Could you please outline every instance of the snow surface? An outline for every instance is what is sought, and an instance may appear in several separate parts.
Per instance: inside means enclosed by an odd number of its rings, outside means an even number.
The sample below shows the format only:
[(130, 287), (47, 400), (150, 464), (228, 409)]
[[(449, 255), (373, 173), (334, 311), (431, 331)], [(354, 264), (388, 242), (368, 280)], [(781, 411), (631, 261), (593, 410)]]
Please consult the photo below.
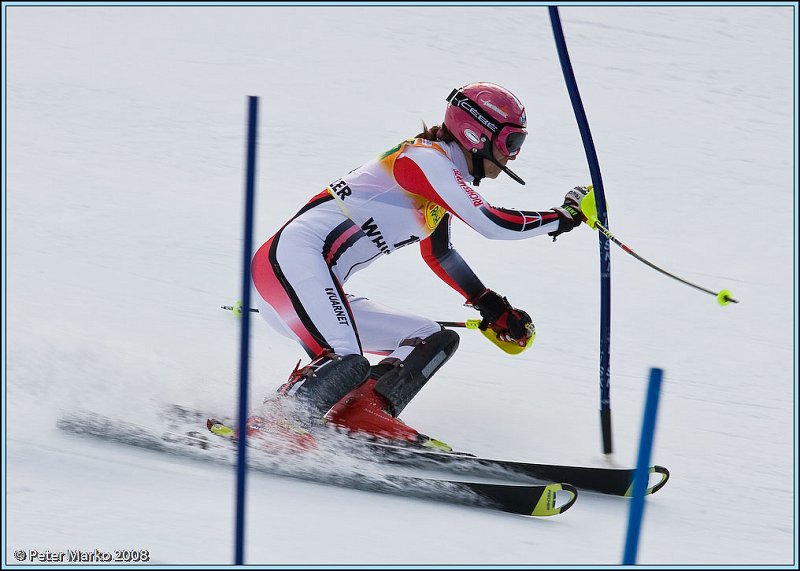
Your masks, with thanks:
[[(128, 420), (148, 421), (165, 402), (233, 414), (238, 390), (239, 321), (218, 307), (239, 299), (246, 96), (261, 96), (256, 239), (258, 245), (330, 181), (441, 118), (450, 89), (474, 81), (493, 81), (514, 90), (527, 106), (531, 135), (513, 169), (529, 183), (523, 188), (507, 177), (483, 183), (481, 193), (498, 206), (541, 209), (557, 206), (571, 186), (590, 182), (586, 160), (562, 76), (545, 7), (119, 6), (4, 6), (5, 71), (6, 373), (4, 391), (4, 565), (14, 565), (14, 550), (148, 549), (155, 564), (227, 565), (233, 562), (234, 470), (78, 437), (57, 430), (58, 416), (81, 407)], [(721, 308), (712, 297), (669, 279), (612, 247), (613, 306), (611, 395), (616, 463), (635, 465), (649, 367), (666, 370), (652, 461), (670, 468), (672, 480), (646, 503), (638, 562), (651, 565), (797, 565), (796, 376), (796, 4), (757, 6), (562, 6), (565, 34), (602, 168), (612, 232), (642, 255), (686, 279), (715, 290), (728, 287), (742, 303)], [(460, 351), (404, 412), (404, 421), (463, 450), (502, 458), (603, 466), (598, 413), (599, 262), (596, 234), (586, 227), (553, 241), (492, 242), (455, 222), (453, 242), (485, 282), (534, 315), (538, 336), (531, 351), (510, 358), (473, 332), (463, 331)], [(630, 505), (626, 499), (583, 493), (573, 509), (559, 517), (533, 519), (252, 474), (248, 480), (246, 563), (266, 565), (619, 565)], [(409, 247), (354, 277), (347, 290), (442, 321), (474, 317)], [(252, 321), (251, 403), (273, 392), (304, 352), (256, 318)]]

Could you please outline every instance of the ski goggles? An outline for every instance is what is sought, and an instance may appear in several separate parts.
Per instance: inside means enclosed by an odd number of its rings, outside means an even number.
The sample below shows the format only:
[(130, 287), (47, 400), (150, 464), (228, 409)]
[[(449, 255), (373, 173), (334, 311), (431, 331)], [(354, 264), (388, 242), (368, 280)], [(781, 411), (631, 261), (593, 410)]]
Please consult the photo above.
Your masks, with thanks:
[(527, 135), (527, 131), (516, 125), (505, 123), (501, 128), (499, 132), (493, 136), (493, 143), (502, 154), (507, 157), (516, 157), (519, 153)]
[(523, 126), (515, 123), (498, 123), (478, 104), (458, 89), (454, 89), (447, 98), (448, 103), (465, 111), (490, 132), (492, 145), (497, 148), (504, 157), (517, 157), (528, 133)]

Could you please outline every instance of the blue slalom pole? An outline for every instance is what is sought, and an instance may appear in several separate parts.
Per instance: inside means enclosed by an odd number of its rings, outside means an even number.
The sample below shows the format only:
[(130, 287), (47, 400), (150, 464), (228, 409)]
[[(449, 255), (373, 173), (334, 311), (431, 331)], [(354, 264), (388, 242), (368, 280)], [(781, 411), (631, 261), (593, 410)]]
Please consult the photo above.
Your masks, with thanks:
[[(548, 7), (557, 49), (565, 81), (585, 150), (595, 195), (598, 219), (605, 228), (609, 228), (603, 184), (598, 160), (587, 118), (582, 102), (568, 52), (557, 6)], [(604, 455), (613, 453), (610, 400), (610, 353), (611, 299), (610, 240), (603, 234), (599, 232), (601, 302), (600, 321), (600, 365), (599, 372), (601, 429)]]
[[(248, 407), (249, 349), (249, 319), (241, 319), (239, 410), (237, 475), (236, 521), (235, 538), (235, 565), (243, 565), (244, 553), (245, 514), (246, 454), (246, 423)], [(250, 267), (252, 252), (253, 214), (254, 207), (257, 136), (258, 106), (259, 98), (255, 96), (248, 96), (248, 125), (246, 167), (243, 258), (242, 301), (244, 307), (250, 307)]]
[(649, 472), (650, 460), (655, 429), (656, 419), (663, 370), (658, 368), (651, 368), (643, 420), (639, 451), (633, 486), (623, 563), (628, 566), (636, 563), (640, 531), (644, 508), (644, 498), (649, 478)]

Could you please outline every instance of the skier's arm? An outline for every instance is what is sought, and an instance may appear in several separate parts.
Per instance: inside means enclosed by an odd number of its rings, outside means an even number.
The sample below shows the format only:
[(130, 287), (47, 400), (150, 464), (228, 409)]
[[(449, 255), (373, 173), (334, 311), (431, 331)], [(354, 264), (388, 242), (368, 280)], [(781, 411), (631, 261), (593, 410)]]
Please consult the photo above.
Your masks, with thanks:
[(450, 243), (450, 215), (446, 214), (432, 234), (420, 242), (420, 248), (423, 259), (438, 277), (463, 296), (467, 300), (473, 299), (486, 289), (481, 281)]
[(394, 177), (404, 189), (434, 202), (462, 220), (486, 238), (510, 240), (524, 239), (539, 235), (558, 231), (561, 224), (562, 214), (555, 210), (541, 211), (523, 211), (493, 207), (468, 184), (447, 157), (435, 152), (416, 152), (402, 154), (394, 163)]
[(450, 215), (447, 214), (431, 235), (420, 242), (422, 256), (431, 269), (446, 283), (465, 297), (468, 303), (480, 311), (482, 320), (479, 328), (483, 331), (491, 329), (500, 345), (504, 343), (512, 343), (521, 347), (526, 347), (535, 331), (530, 317), (525, 311), (511, 307), (507, 300), (485, 286), (451, 245), (449, 236), (450, 230)]

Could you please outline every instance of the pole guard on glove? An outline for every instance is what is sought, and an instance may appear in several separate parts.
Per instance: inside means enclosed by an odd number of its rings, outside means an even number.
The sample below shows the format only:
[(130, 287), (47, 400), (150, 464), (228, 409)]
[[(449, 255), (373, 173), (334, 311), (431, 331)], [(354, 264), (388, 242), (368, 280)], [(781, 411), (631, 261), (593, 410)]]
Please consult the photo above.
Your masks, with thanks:
[(506, 298), (487, 288), (478, 295), (472, 298), (468, 303), (481, 313), (482, 319), (477, 327), (486, 338), (509, 354), (517, 354), (530, 347), (535, 337), (535, 328), (528, 313), (522, 310), (512, 307)]

